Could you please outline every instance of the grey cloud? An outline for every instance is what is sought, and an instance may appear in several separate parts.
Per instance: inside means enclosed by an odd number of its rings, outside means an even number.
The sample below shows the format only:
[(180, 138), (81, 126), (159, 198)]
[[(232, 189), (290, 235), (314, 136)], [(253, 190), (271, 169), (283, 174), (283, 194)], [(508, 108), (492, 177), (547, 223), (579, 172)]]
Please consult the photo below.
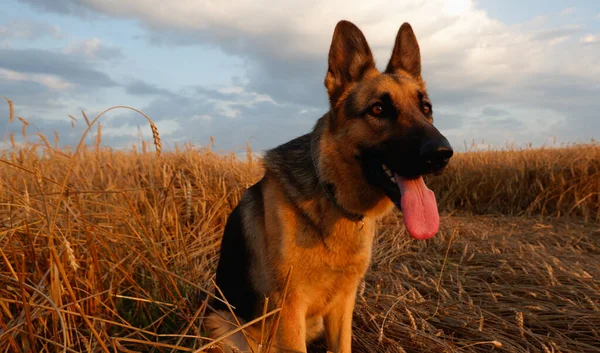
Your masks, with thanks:
[[(575, 79), (566, 77), (560, 74), (550, 77), (534, 77), (530, 84), (523, 86), (522, 99), (532, 106), (547, 109), (552, 109), (562, 113), (571, 120), (585, 123), (589, 117), (593, 116), (597, 117), (599, 112), (597, 98), (600, 94), (600, 86), (596, 78), (592, 77)], [(596, 130), (597, 134), (600, 130)]]
[(114, 46), (102, 46), (96, 51), (95, 56), (96, 58), (106, 60), (108, 61), (118, 59), (124, 58), (124, 55), (122, 49), (118, 47)]
[(136, 80), (125, 85), (125, 89), (127, 93), (135, 95), (169, 95), (173, 94), (169, 91), (155, 86), (140, 80)]
[(507, 110), (493, 107), (484, 107), (482, 110), (482, 114), (485, 116), (490, 116), (495, 117), (499, 116), (508, 115), (509, 113)]
[(196, 86), (192, 87), (187, 88), (200, 96), (211, 99), (216, 99), (229, 100), (234, 98), (237, 96), (236, 92), (224, 92), (212, 89), (202, 86)]
[(460, 114), (441, 112), (434, 112), (434, 124), (440, 131), (440, 132), (444, 133), (444, 130), (454, 129), (463, 126), (465, 120), (465, 116)]
[[(35, 97), (41, 94), (48, 92), (48, 88), (36, 82), (26, 81), (0, 81), (0, 92), (6, 92), (5, 95), (10, 95), (10, 97), (27, 97), (31, 96)], [(10, 98), (14, 100), (16, 98)]]
[(324, 85), (324, 80), (327, 69), (327, 54), (325, 53), (322, 58), (317, 59), (313, 58), (302, 60), (289, 60), (283, 61), (266, 56), (258, 61), (254, 67), (250, 67), (248, 71), (249, 82), (248, 89), (259, 92), (265, 92), (272, 96), (276, 101), (281, 101), (324, 108), (328, 107), (328, 101), (327, 92)]
[(255, 152), (260, 152), (283, 143), (291, 139), (309, 132), (316, 121), (322, 115), (316, 114), (299, 115), (300, 108), (286, 106), (268, 106), (264, 102), (253, 107), (243, 107), (239, 119), (217, 119), (210, 122), (210, 131), (191, 125), (187, 131), (197, 131), (186, 135), (184, 139), (205, 145), (209, 140), (209, 136), (215, 136), (217, 149), (228, 150), (234, 149), (238, 151), (245, 148), (248, 141)]
[[(207, 144), (210, 140), (210, 136), (216, 136), (216, 148), (221, 150), (244, 149), (248, 140), (256, 152), (269, 148), (310, 131), (315, 121), (325, 112), (298, 105), (289, 104), (283, 105), (275, 105), (269, 102), (257, 102), (250, 104), (241, 104), (234, 106), (240, 113), (235, 119), (223, 115), (215, 105), (214, 101), (205, 98), (225, 99), (221, 102), (235, 104), (247, 99), (244, 93), (238, 94), (234, 92), (226, 94), (203, 87), (192, 87), (183, 91), (157, 97), (141, 110), (159, 124), (162, 120), (174, 120), (178, 122), (182, 129), (176, 136), (165, 137), (163, 143), (167, 146), (179, 141), (189, 141), (199, 144)], [(145, 124), (135, 114), (125, 113), (106, 122), (106, 126), (117, 129), (136, 124)], [(212, 119), (196, 119), (203, 116), (210, 116)], [(309, 109), (311, 112), (300, 113)], [(119, 141), (124, 141), (122, 136)]]
[[(227, 100), (232, 102), (241, 97), (242, 94), (234, 90), (230, 91), (224, 90), (220, 90), (203, 86), (191, 86), (185, 87), (178, 92), (174, 92), (157, 86), (141, 80), (134, 80), (124, 86), (127, 92), (128, 93), (138, 95), (161, 95), (177, 97), (180, 99), (187, 96), (195, 96), (202, 99)], [(232, 83), (236, 86), (247, 88), (239, 79), (234, 79)]]
[[(62, 104), (57, 103), (60, 93), (55, 91), (51, 91), (46, 87), (36, 82), (26, 81), (4, 81), (0, 80), (0, 91), (5, 96), (11, 99), (18, 105), (25, 105), (29, 108), (39, 110), (62, 109), (67, 108)], [(0, 119), (0, 126), (1, 126), (5, 119)]]
[[(600, 86), (596, 83), (583, 80), (580, 82), (562, 82), (554, 83), (545, 89), (545, 107), (559, 112), (565, 116), (565, 120), (552, 127), (550, 131), (554, 134), (570, 141), (579, 140), (583, 139), (587, 140), (600, 137), (600, 111), (597, 101), (597, 97), (600, 96)], [(565, 99), (566, 92), (569, 92), (568, 99)], [(542, 115), (540, 119), (545, 120)]]
[(531, 39), (545, 41), (555, 39), (572, 35), (582, 31), (582, 26), (566, 26), (566, 27), (551, 29), (540, 31), (533, 35)]
[(493, 95), (489, 94), (489, 85), (482, 83), (470, 84), (466, 86), (454, 86), (450, 84), (442, 82), (438, 83), (434, 80), (428, 79), (428, 76), (424, 76), (425, 80), (429, 80), (427, 82), (428, 93), (434, 107), (434, 111), (438, 107), (471, 107), (477, 105), (488, 104), (495, 103)]
[[(18, 72), (14, 76), (10, 73), (0, 80), (0, 93), (14, 101), (17, 114), (21, 115), (31, 122), (38, 125), (41, 133), (51, 133), (48, 129), (63, 126), (52, 118), (66, 118), (65, 129), (61, 135), (68, 137), (70, 132), (69, 111), (78, 111), (71, 106), (67, 107), (64, 103), (65, 99), (72, 101), (92, 93), (99, 88), (116, 87), (116, 83), (104, 73), (95, 69), (93, 62), (77, 60), (65, 54), (41, 50), (0, 49), (0, 69)], [(30, 74), (42, 74), (57, 75), (61, 80), (81, 85), (72, 90), (67, 89), (63, 90), (53, 88)], [(6, 119), (0, 119), (0, 131), (4, 131), (8, 123)]]
[(305, 53), (286, 54), (278, 43), (287, 43), (289, 34), (284, 32), (270, 33), (269, 38), (251, 37), (227, 30), (185, 31), (160, 27), (156, 28), (149, 26), (146, 39), (153, 45), (162, 46), (185, 46), (203, 44), (210, 44), (217, 45), (230, 55), (239, 56), (244, 58), (248, 81), (248, 90), (268, 94), (276, 100), (296, 104), (307, 104), (322, 107), (327, 107), (327, 99), (323, 82), (327, 68), (327, 53), (328, 47), (324, 48), (323, 55), (318, 58)]
[(45, 36), (52, 36), (56, 38), (60, 38), (64, 36), (59, 27), (51, 25), (47, 23), (22, 19), (17, 20), (12, 20), (0, 25), (0, 39), (10, 39), (15, 38), (32, 40), (41, 38)]
[(76, 59), (68, 55), (45, 50), (33, 49), (12, 49), (0, 48), (0, 67), (11, 70), (24, 73), (52, 74), (71, 82), (86, 86), (103, 87), (115, 86), (116, 84), (109, 76), (104, 73), (94, 69), (87, 63)]
[(52, 1), (44, 0), (20, 0), (21, 2), (26, 3), (34, 7), (42, 10), (47, 11), (63, 14), (75, 15), (82, 16), (91, 13), (84, 6), (76, 1), (72, 0), (50, 0)]
[(502, 118), (490, 119), (480, 120), (477, 125), (484, 127), (490, 128), (505, 129), (521, 129), (525, 126), (523, 122), (511, 117), (505, 117), (507, 118)]
[(227, 145), (245, 145), (245, 141), (250, 141), (255, 151), (261, 151), (268, 148), (271, 148), (310, 131), (316, 121), (325, 111), (300, 115), (301, 107), (297, 105), (277, 106), (270, 105), (269, 103), (259, 103), (250, 107), (243, 107), (240, 116), (237, 121), (229, 120), (223, 121), (219, 129), (223, 133), (219, 135), (224, 139)]

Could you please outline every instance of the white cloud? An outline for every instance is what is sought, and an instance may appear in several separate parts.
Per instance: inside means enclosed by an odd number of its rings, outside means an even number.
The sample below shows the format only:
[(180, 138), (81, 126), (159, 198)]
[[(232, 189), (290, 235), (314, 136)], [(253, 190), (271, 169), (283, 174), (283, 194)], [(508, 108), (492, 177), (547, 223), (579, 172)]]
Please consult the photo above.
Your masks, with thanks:
[(232, 119), (240, 116), (241, 110), (243, 107), (248, 108), (253, 107), (259, 103), (269, 103), (273, 105), (278, 105), (269, 95), (256, 93), (257, 92), (247, 91), (245, 87), (241, 86), (229, 86), (218, 88), (216, 91), (225, 97), (211, 98), (207, 98), (205, 102), (213, 104), (215, 113)]
[[(273, 1), (262, 1), (262, 4), (232, 2), (180, 1), (166, 4), (159, 0), (135, 0), (124, 2), (117, 0), (90, 0), (91, 5), (97, 9), (107, 13), (138, 18), (154, 29), (175, 29), (185, 31), (198, 31), (209, 34), (205, 38), (234, 51), (269, 50), (269, 55), (284, 58), (313, 56), (322, 57), (326, 55), (335, 23), (343, 18), (353, 21), (364, 31), (371, 45), (381, 54), (388, 55), (400, 23), (410, 21), (420, 38), (432, 37), (435, 48), (445, 49), (459, 43), (458, 48), (466, 46), (476, 38), (475, 34), (484, 34), (498, 27), (499, 23), (491, 20), (481, 11), (474, 8), (472, 0), (436, 0), (427, 2), (415, 1), (390, 2), (381, 0), (370, 3), (348, 5), (345, 1), (339, 0), (323, 2), (317, 0), (281, 3)], [(381, 16), (383, 8), (387, 16)]]
[(563, 16), (567, 16), (573, 14), (575, 10), (573, 7), (571, 7), (563, 9), (560, 13)]
[(272, 104), (277, 104), (269, 95), (256, 93), (257, 92), (250, 92), (246, 91), (245, 87), (241, 86), (229, 86), (225, 87), (217, 88), (217, 92), (227, 95), (235, 95), (245, 100), (247, 104), (250, 104), (262, 102), (268, 102)]
[[(124, 2), (117, 0), (90, 0), (90, 4), (98, 10), (116, 15), (136, 17), (157, 31), (168, 29), (196, 32), (205, 41), (210, 41), (237, 55), (259, 56), (281, 61), (307, 58), (325, 60), (335, 23), (343, 18), (353, 21), (363, 30), (381, 66), (387, 61), (399, 25), (404, 21), (411, 22), (421, 46), (425, 70), (444, 66), (445, 70), (433, 72), (437, 84), (460, 81), (467, 83), (502, 81), (513, 88), (530, 78), (526, 74), (551, 73), (567, 65), (572, 74), (588, 75), (591, 67), (600, 72), (593, 56), (581, 57), (579, 62), (564, 59), (574, 53), (552, 48), (569, 38), (562, 36), (541, 40), (534, 40), (538, 33), (516, 26), (509, 26), (491, 18), (483, 11), (476, 8), (472, 0), (399, 1), (395, 2), (379, 1), (349, 6), (342, 0), (275, 3), (274, 1), (263, 1), (260, 5), (253, 3), (198, 1), (189, 0), (166, 3), (160, 0), (135, 0)], [(386, 16), (381, 16), (384, 8)]]
[[(112, 126), (112, 121), (110, 126), (103, 126), (102, 133), (104, 136), (117, 137), (136, 137), (141, 134), (144, 138), (151, 137), (152, 133), (151, 128), (143, 121), (136, 125), (128, 123), (120, 126)], [(161, 136), (166, 136), (175, 134), (177, 132), (181, 131), (181, 125), (176, 119), (165, 119), (158, 121), (154, 121)]]
[(105, 45), (100, 39), (96, 38), (90, 39), (73, 43), (66, 47), (63, 51), (65, 54), (82, 56), (88, 59), (99, 60), (113, 60), (122, 58), (123, 56), (121, 49), (117, 47), (109, 45)]
[(580, 42), (583, 44), (595, 44), (600, 43), (600, 35), (597, 35), (589, 34), (580, 39)]
[(73, 84), (57, 76), (48, 74), (43, 74), (23, 73), (11, 70), (0, 68), (0, 80), (11, 81), (26, 81), (38, 83), (50, 89), (55, 90), (62, 91), (71, 88)]
[(469, 0), (446, 0), (445, 3), (446, 10), (448, 14), (455, 16), (459, 16), (468, 13), (469, 11), (472, 7), (472, 2)]

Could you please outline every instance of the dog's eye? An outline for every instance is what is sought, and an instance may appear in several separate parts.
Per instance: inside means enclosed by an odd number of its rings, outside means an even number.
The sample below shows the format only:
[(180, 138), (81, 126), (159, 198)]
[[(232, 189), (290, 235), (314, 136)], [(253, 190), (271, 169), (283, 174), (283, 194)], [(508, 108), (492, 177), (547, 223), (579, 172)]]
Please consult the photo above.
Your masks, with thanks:
[(375, 104), (371, 109), (371, 113), (376, 116), (379, 116), (383, 111), (383, 106), (382, 108), (381, 104)]
[(423, 105), (423, 111), (426, 116), (427, 116), (431, 115), (432, 111), (432, 107), (430, 103), (428, 102), (424, 102)]

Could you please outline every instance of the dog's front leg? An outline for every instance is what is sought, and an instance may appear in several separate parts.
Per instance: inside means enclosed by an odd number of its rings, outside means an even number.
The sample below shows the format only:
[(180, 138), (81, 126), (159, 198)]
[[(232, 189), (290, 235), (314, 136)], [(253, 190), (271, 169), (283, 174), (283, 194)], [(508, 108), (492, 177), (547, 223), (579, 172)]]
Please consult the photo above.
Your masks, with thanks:
[(306, 341), (306, 307), (301, 300), (293, 296), (287, 298), (281, 313), (279, 324), (277, 331), (277, 340), (274, 348), (276, 352), (287, 353), (303, 353), (307, 352)]
[(353, 291), (340, 295), (335, 304), (330, 311), (324, 317), (325, 334), (328, 350), (335, 353), (351, 353), (352, 329), (352, 316), (354, 308), (356, 293)]

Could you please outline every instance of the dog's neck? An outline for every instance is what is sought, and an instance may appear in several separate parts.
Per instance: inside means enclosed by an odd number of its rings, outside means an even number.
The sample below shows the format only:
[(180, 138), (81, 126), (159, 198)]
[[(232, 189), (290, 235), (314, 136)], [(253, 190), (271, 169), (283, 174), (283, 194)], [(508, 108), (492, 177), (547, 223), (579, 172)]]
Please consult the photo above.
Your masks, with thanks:
[(356, 213), (346, 209), (345, 207), (340, 204), (335, 195), (336, 185), (332, 182), (325, 182), (320, 176), (318, 144), (319, 134), (312, 132), (310, 144), (310, 154), (312, 163), (316, 173), (317, 181), (323, 192), (338, 210), (347, 218), (356, 223), (362, 223), (361, 228), (363, 224), (364, 215), (360, 213)]
[(318, 120), (311, 134), (311, 155), (316, 174), (320, 184), (328, 198), (331, 198), (337, 207), (344, 210), (343, 215), (352, 220), (362, 219), (366, 217), (377, 217), (387, 212), (392, 204), (382, 191), (368, 183), (365, 177), (360, 163), (355, 156), (355, 152), (352, 146), (345, 146), (336, 142), (330, 127), (330, 121), (333, 117), (331, 111)]

